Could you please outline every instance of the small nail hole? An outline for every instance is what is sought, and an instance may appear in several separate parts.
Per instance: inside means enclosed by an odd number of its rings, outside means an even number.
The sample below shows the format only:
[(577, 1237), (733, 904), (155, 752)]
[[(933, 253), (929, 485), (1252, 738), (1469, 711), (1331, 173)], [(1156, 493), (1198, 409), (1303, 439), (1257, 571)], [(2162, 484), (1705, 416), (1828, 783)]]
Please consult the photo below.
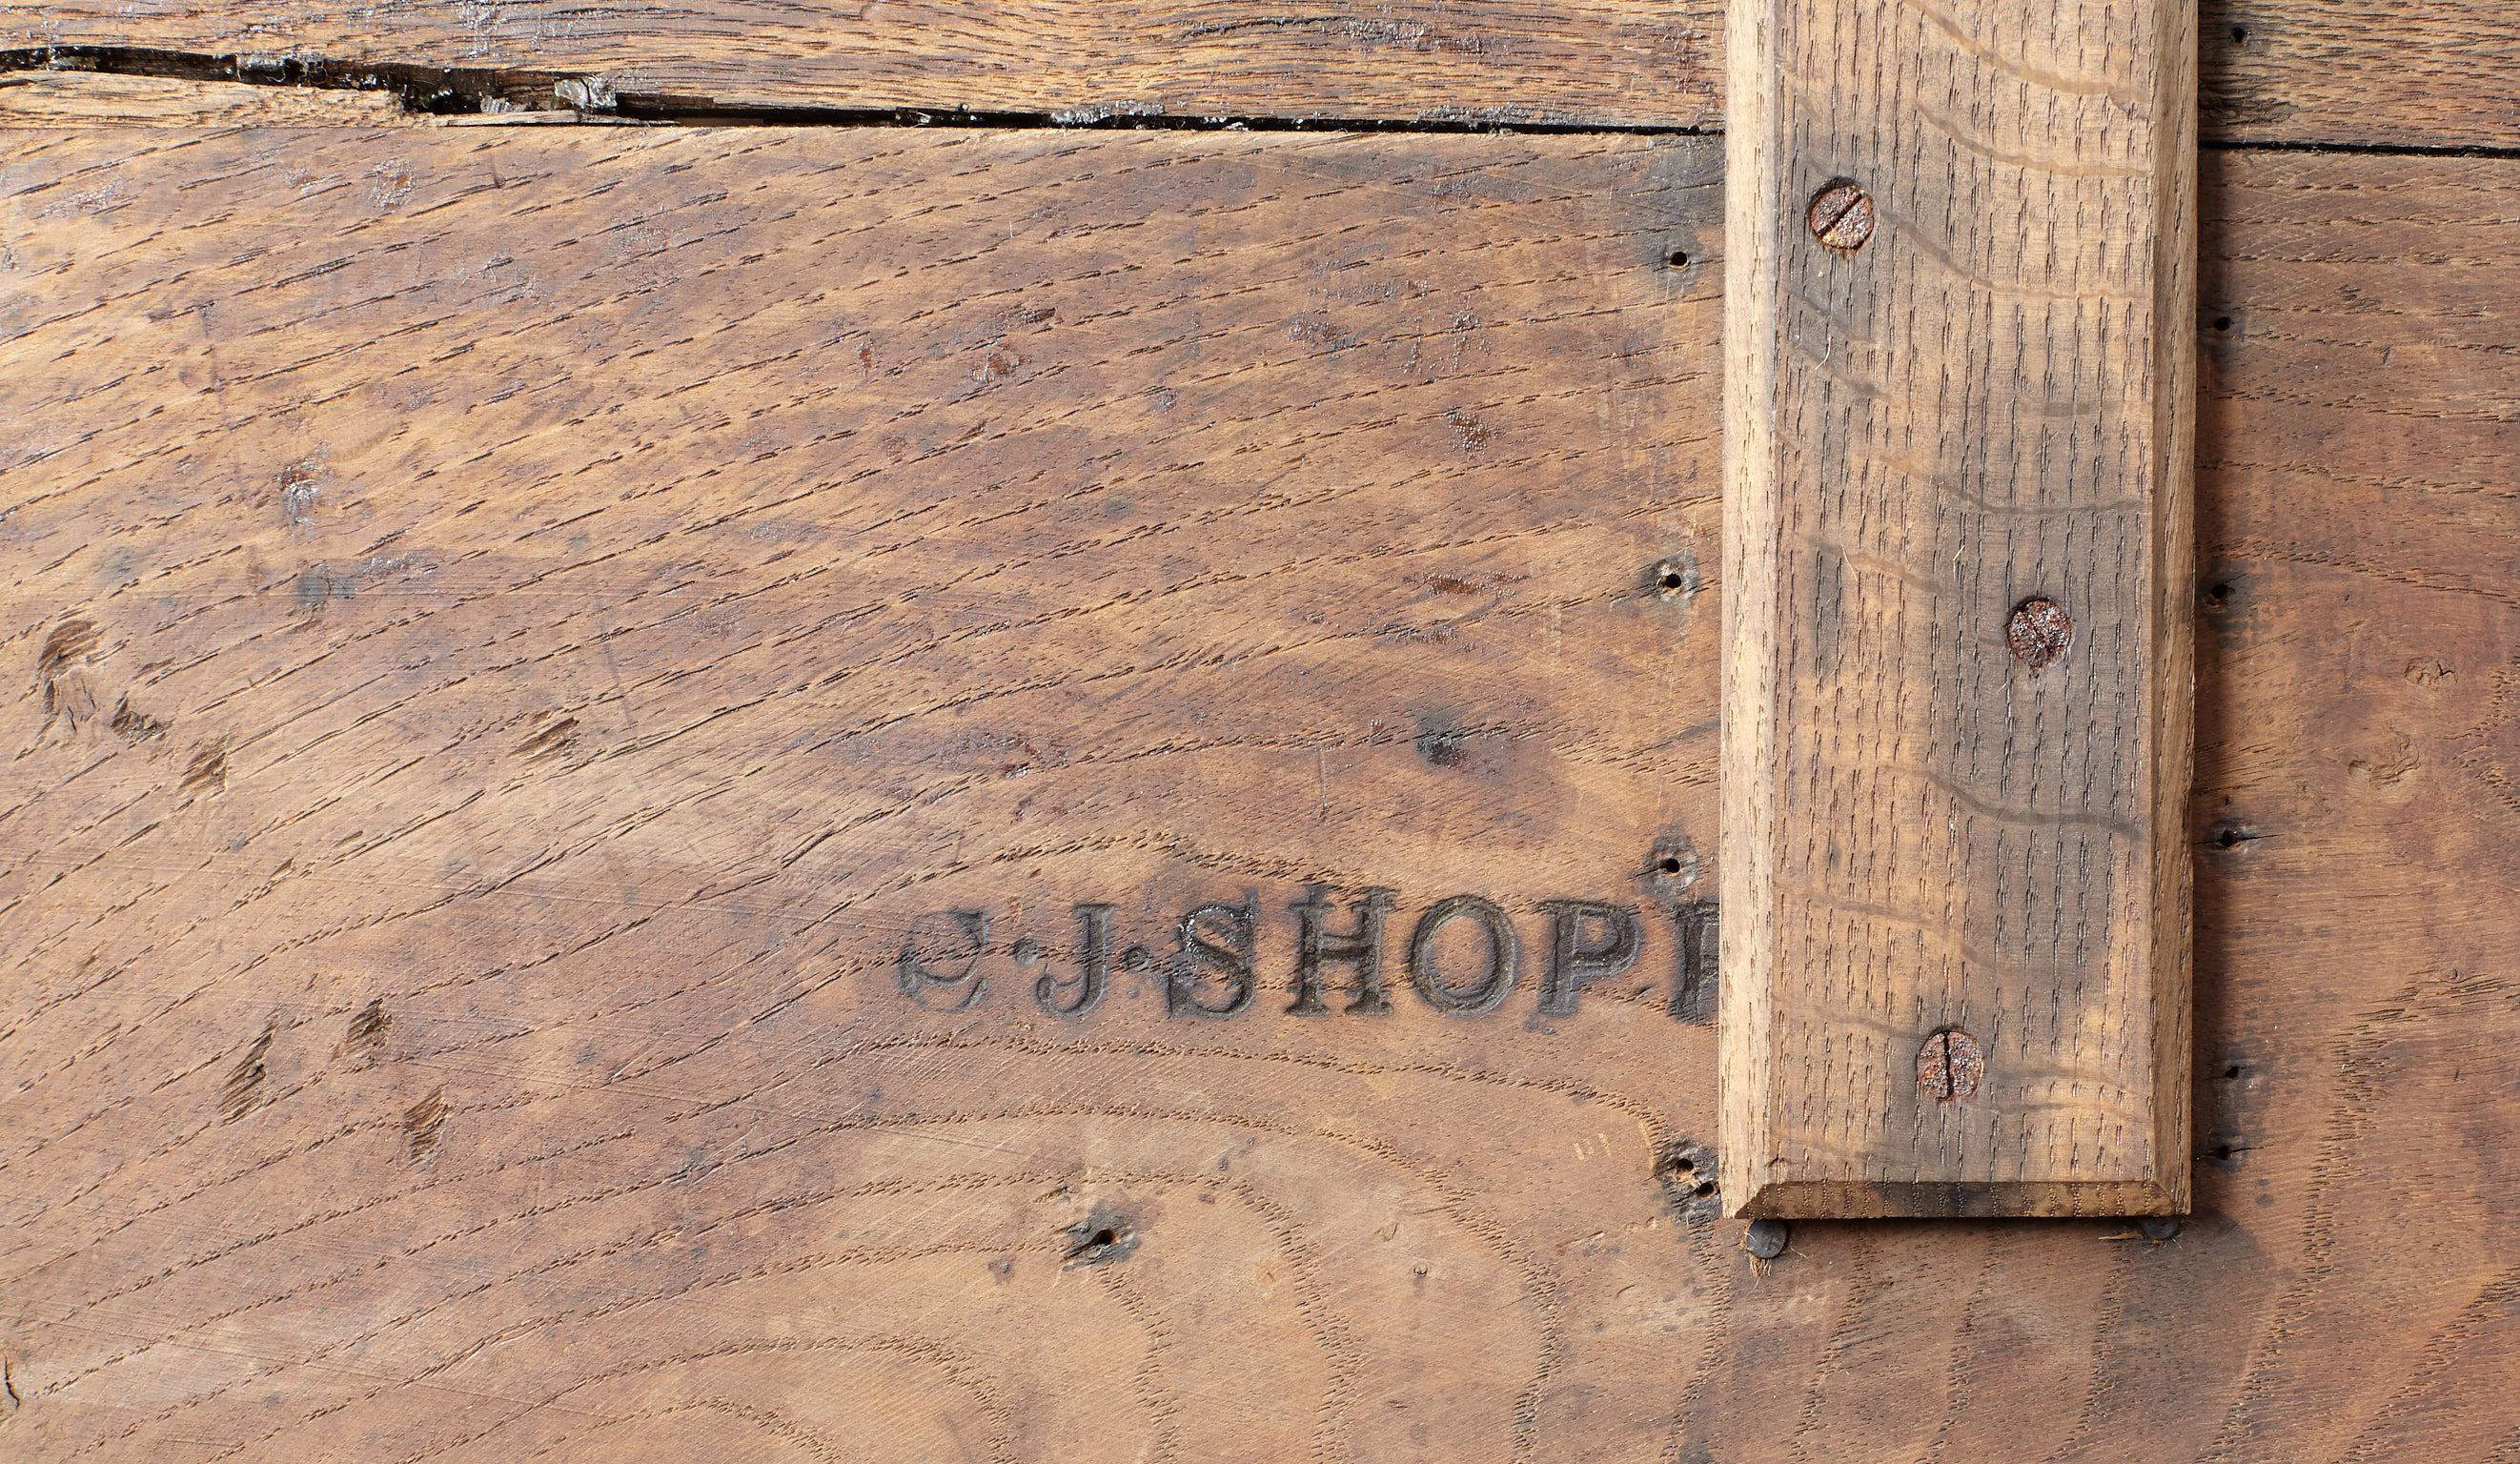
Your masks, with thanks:
[(2249, 30), (2243, 25), (2233, 25), (2230, 32), (2233, 42), (2239, 44), (2245, 44), (2249, 37)]
[(2217, 842), (2220, 846), (2227, 849), (2234, 847), (2241, 841), (2239, 833), (2235, 829), (2226, 828), (2218, 837)]
[(1675, 572), (1667, 572), (1660, 576), (1659, 584), (1666, 590), (1677, 590), (1683, 587), (1685, 581), (1682, 575)]
[(1692, 261), (1692, 256), (1685, 250), (1675, 249), (1668, 253), (1666, 262), (1669, 267), (1676, 269), (1687, 268)]
[(1681, 862), (1677, 857), (1665, 856), (1656, 862), (1661, 873), (1670, 874), (1677, 874), (1682, 868)]
[(2213, 327), (2217, 332), (2226, 333), (2229, 332), (2233, 326), (2233, 318), (2229, 315), (2226, 314), (2217, 316), (2213, 322)]

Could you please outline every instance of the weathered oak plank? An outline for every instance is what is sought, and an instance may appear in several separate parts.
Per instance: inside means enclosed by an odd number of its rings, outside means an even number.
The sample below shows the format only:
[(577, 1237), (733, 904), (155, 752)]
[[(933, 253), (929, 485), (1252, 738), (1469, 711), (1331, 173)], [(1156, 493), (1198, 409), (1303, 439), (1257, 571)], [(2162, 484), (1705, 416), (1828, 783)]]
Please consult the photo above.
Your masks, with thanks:
[[(1707, 1080), (1702, 1031), (1672, 1012), (1699, 842), (1712, 846), (1713, 709), (1676, 658), (1712, 634), (1696, 567), (1714, 551), (1713, 267), (1717, 150), (1572, 139), (483, 127), (28, 132), (0, 160), (8, 459), (0, 901), (0, 1209), (22, 1435), (44, 1456), (674, 1450), (791, 1427), (852, 1457), (1281, 1457), (1528, 1454), (1571, 1428), (1652, 1432), (1668, 1402), (1631, 1378), (1678, 1367), (1654, 1334), (1593, 1335), (1579, 1324), (1680, 1255), (1656, 1154), (1688, 1206), (1712, 1164), (1669, 1116)], [(1560, 1238), (1599, 1228), (1612, 1188), (1635, 1260), (1570, 1271)], [(1352, 943), (1378, 888), (1391, 892), (1372, 1011)], [(1304, 922), (1317, 928), (1316, 998), (1294, 992)], [(1450, 1349), (1467, 1313), (1500, 1319), (1476, 1353)]]
[(2520, 40), (2503, 0), (2199, 0), (2204, 136), (2222, 144), (2322, 144), (2413, 147), (2520, 148)]
[(1141, 114), (1541, 122), (1713, 123), (1717, 118), (1722, 0), (1404, 0), (1364, 8), (1183, 0), (1130, 6), (1072, 0), (968, 4), (956, 0), (891, 0), (878, 4), (724, 0), (612, 11), (536, 0), (491, 7), (431, 1), (383, 7), (286, 0), (250, 11), (187, 3), (9, 4), (0, 5), (0, 49), (70, 45), (124, 46), (212, 56), (308, 57), (328, 62), (524, 73), (513, 90), (548, 103), (554, 78), (601, 77), (608, 93), (679, 106), (880, 108), (1054, 113), (1079, 117)]
[(431, 119), (412, 114), (397, 96), (389, 92), (268, 86), (240, 82), (204, 82), (166, 77), (67, 70), (16, 72), (0, 76), (0, 125), (22, 127), (49, 125), (91, 127), (101, 124), (201, 127), (338, 125), (426, 127)]
[(1729, 146), (1724, 743), (1724, 1185), (1733, 1213), (1794, 1215), (2175, 1212), (2185, 1208), (2189, 896), (2184, 806), (2190, 780), (2194, 186), (2192, 3), (2065, 4), (2034, 13), (2001, 0), (1932, 15), (1901, 0), (1767, 0), (1735, 7)]
[[(248, 60), (271, 75), (284, 60), (327, 65), (354, 79), (360, 67), (448, 69), (510, 99), (550, 106), (559, 79), (599, 79), (611, 94), (658, 106), (881, 108), (1053, 113), (1079, 118), (1138, 114), (1712, 127), (1721, 125), (1724, 6), (1717, 0), (1418, 0), (1362, 8), (1305, 7), (1267, 0), (1122, 5), (919, 0), (872, 5), (718, 0), (609, 10), (549, 0), (413, 0), (388, 6), (291, 0), (242, 7), (192, 0), (9, 0), (0, 6), (0, 49), (95, 46)], [(2203, 135), (2218, 142), (2520, 147), (2520, 56), (2503, 0), (2202, 0)]]
[[(862, 1457), (2130, 1460), (2485, 1460), (2513, 1451), (2520, 1238), (2520, 459), (2519, 166), (2473, 160), (2209, 159), (2203, 433), (2197, 1213), (2162, 1245), (2114, 1222), (1796, 1223), (1787, 1253), (1755, 1269), (1698, 1189), (1715, 1104), (1712, 1030), (1670, 1020), (1670, 942), (1543, 1031), (1532, 974), (1494, 1016), (1439, 1019), (1394, 978), (1392, 1019), (1286, 1016), (1300, 880), (1393, 886), (1391, 969), (1431, 897), (1466, 888), (1646, 901), (1635, 841), (1678, 829), (1712, 846), (1714, 596), (1586, 598), (1714, 534), (1714, 144), (1599, 140), (371, 130), (14, 136), (7, 146), (0, 755), (0, 1450), (15, 1458), (699, 1458), (804, 1443)], [(1263, 892), (1269, 998), (1231, 1022), (1167, 1019), (1143, 977), (1079, 1022), (1039, 1014), (1007, 947), (1028, 932), (1074, 977), (1073, 899), (1109, 890), (1115, 926), (1157, 938), (1185, 893)], [(971, 1012), (922, 1012), (893, 985), (886, 909), (951, 909), (966, 891), (1023, 898)], [(826, 746), (860, 697), (950, 733)], [(1077, 654), (1139, 661), (1145, 683), (1013, 689)], [(832, 687), (795, 689), (888, 637), (909, 658)], [(1434, 686), (1460, 691), (1452, 722), (1417, 720)], [(853, 808), (894, 812), (797, 851)]]

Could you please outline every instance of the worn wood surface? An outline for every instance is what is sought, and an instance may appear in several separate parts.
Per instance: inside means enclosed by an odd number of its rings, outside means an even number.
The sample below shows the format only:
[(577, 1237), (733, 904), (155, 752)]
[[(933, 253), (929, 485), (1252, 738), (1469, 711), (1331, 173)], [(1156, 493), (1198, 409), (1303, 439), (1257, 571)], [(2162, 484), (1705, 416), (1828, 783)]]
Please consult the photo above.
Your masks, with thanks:
[[(892, 108), (1057, 113), (1082, 119), (1133, 114), (1704, 127), (1721, 125), (1724, 6), (1714, 0), (1418, 0), (1363, 7), (1299, 6), (1272, 0), (1113, 6), (1023, 0), (975, 6), (936, 0), (793, 4), (702, 0), (668, 7), (594, 8), (552, 0), (418, 0), (390, 5), (293, 0), (236, 7), (200, 0), (9, 0), (0, 6), (0, 50), (90, 45), (216, 58), (457, 69), (459, 86), (550, 106), (557, 80), (600, 76), (614, 94), (654, 106)], [(2520, 49), (2504, 0), (2202, 0), (2204, 135), (2221, 142), (2520, 146)]]
[(387, 92), (268, 86), (238, 82), (202, 82), (167, 77), (72, 71), (28, 71), (0, 75), (0, 125), (22, 127), (48, 125), (91, 127), (101, 123), (218, 128), (329, 124), (429, 126), (434, 119), (410, 114), (399, 97)]
[[(1669, 1411), (1633, 1374), (1673, 1365), (1654, 1327), (1593, 1330), (1689, 1257), (1669, 1199), (1705, 1183), (1706, 1043), (1673, 1009), (1698, 844), (1712, 846), (1713, 706), (1688, 688), (1715, 525), (1713, 269), (1716, 149), (1581, 140), (541, 127), (45, 131), (12, 138), (6, 160), (7, 659), (0, 1109), (14, 1439), (50, 1457), (709, 1456), (713, 1443), (908, 1458), (1531, 1456), (1570, 1429), (1651, 1434)], [(1392, 892), (1375, 1014), (1348, 945), (1375, 888)], [(1304, 920), (1318, 923), (1319, 1013), (1290, 1012)], [(1560, 1247), (1615, 1229), (1633, 1258), (1575, 1274)], [(1453, 1345), (1470, 1314), (1498, 1322), (1475, 1353)]]
[(2184, 816), (2190, 770), (2194, 182), (2192, 2), (2063, 4), (2027, 16), (2007, 0), (1933, 16), (1900, 0), (1763, 0), (1734, 8), (1728, 152), (1723, 842), (1724, 1189), (1736, 1214), (2131, 1213), (2185, 1209), (2189, 890)]
[(2322, 144), (2346, 146), (2520, 149), (2520, 31), (2503, 0), (2199, 0), (2204, 137), (2228, 144)]
[[(382, 128), (20, 132), (0, 164), (7, 515), (0, 519), (0, 1452), (39, 1460), (773, 1457), (1701, 1460), (2486, 1460), (2517, 1453), (2520, 1053), (2520, 589), (2514, 585), (2520, 167), (2491, 160), (2213, 159), (2204, 304), (2197, 1214), (2167, 1243), (2112, 1221), (1798, 1223), (1781, 1258), (1754, 1265), (1709, 1189), (1715, 1048), (1670, 907), (1713, 834), (1717, 143), (1678, 140)], [(1081, 903), (1110, 903), (1113, 942), (1169, 950), (1187, 904), (1260, 896), (1256, 1000), (1232, 1020), (1164, 1015), (1163, 972), (1123, 970), (1080, 1018)], [(1444, 1015), (1405, 980), (1415, 925), (1457, 892), (1503, 899), (1520, 936), (1521, 980), (1492, 1014)], [(1641, 961), (1544, 1018), (1550, 898), (1635, 906)], [(1359, 963), (1331, 955), (1372, 885), (1389, 888), (1386, 1016), (1348, 1013)], [(1324, 1015), (1289, 1015), (1303, 885), (1326, 883)], [(989, 914), (984, 993), (958, 985), (961, 907)], [(1479, 974), (1479, 923), (1461, 919), (1437, 954), (1457, 985)]]
[(1366, 7), (1311, 6), (1277, 0), (1163, 0), (1150, 6), (1038, 0), (974, 5), (948, 0), (788, 4), (725, 0), (607, 11), (555, 3), (279, 4), (250, 9), (182, 3), (59, 5), (10, 0), (0, 7), (0, 49), (92, 44), (211, 56), (241, 55), (462, 69), (505, 95), (547, 106), (557, 79), (601, 77), (613, 95), (664, 106), (898, 108), (1059, 114), (1073, 120), (1143, 114), (1704, 125), (1718, 120), (1722, 0), (1394, 0)]

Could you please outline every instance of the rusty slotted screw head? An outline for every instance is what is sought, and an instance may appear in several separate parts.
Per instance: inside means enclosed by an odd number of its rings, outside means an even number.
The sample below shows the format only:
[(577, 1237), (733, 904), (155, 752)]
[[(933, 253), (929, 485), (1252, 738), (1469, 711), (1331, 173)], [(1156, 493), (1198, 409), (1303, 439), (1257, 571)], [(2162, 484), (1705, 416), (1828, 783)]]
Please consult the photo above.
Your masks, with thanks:
[(1933, 1033), (1916, 1054), (1916, 1080), (1921, 1093), (1938, 1102), (1964, 1099), (1976, 1093), (1984, 1076), (1985, 1066), (1983, 1052), (1975, 1038), (1967, 1032), (1954, 1029)]
[(2006, 640), (2012, 655), (2035, 674), (2060, 659), (2071, 646), (2075, 625), (2069, 614), (2057, 603), (2044, 596), (2027, 599), (2013, 610), (2006, 625)]
[(1862, 249), (1872, 235), (1875, 221), (1873, 201), (1868, 193), (1853, 181), (1839, 180), (1826, 185), (1811, 202), (1806, 219), (1814, 237), (1827, 248), (1844, 253)]

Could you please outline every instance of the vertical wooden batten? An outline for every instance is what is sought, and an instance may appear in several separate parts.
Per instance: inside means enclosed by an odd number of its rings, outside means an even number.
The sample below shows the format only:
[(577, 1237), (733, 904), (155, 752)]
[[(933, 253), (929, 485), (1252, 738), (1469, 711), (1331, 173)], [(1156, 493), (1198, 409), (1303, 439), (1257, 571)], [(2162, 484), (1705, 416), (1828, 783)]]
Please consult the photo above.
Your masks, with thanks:
[(2190, 897), (2185, 811), (2191, 762), (2195, 29), (2193, 1), (1747, 0), (1731, 10), (1727, 303), (1722, 1063), (1724, 1192), (1734, 1214), (1813, 1216), (2163, 1212), (2187, 1206)]

